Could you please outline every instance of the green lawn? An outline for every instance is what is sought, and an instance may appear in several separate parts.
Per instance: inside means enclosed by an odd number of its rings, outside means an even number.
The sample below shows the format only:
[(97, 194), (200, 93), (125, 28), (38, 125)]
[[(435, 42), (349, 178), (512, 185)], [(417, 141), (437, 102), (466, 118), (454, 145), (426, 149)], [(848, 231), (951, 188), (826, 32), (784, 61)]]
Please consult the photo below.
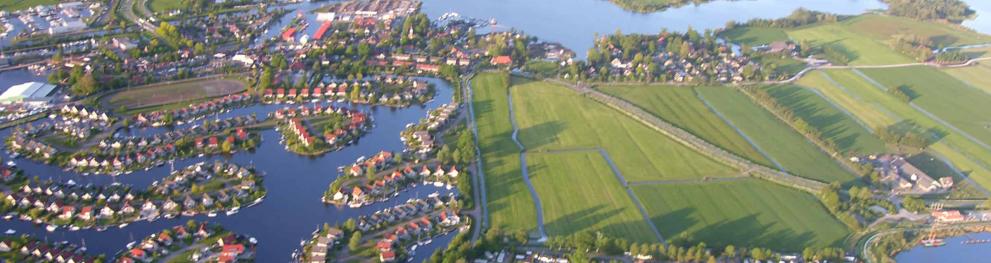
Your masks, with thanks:
[(693, 241), (704, 241), (708, 246), (719, 248), (730, 244), (740, 247), (766, 247), (778, 251), (798, 252), (805, 247), (841, 246), (844, 238), (849, 234), (849, 230), (829, 213), (814, 196), (800, 191), (757, 179), (744, 179), (739, 181), (668, 185), (638, 185), (633, 188), (656, 226), (665, 238), (671, 239), (683, 234)]
[(897, 35), (914, 35), (926, 38), (933, 42), (937, 46), (951, 46), (978, 43), (983, 43), (991, 41), (991, 36), (985, 35), (966, 29), (944, 23), (921, 21), (910, 18), (896, 16), (876, 15), (864, 15), (842, 22), (848, 25), (851, 31), (858, 34), (872, 38), (879, 41), (886, 41)]
[(178, 9), (183, 7), (181, 0), (149, 0), (149, 6), (152, 11), (157, 13), (162, 12), (166, 12)]
[(720, 112), (752, 139), (756, 145), (765, 151), (788, 171), (796, 175), (826, 182), (832, 182), (836, 181), (845, 182), (856, 178), (838, 163), (799, 133), (778, 119), (769, 112), (756, 104), (738, 90), (721, 88), (700, 87), (699, 92)]
[[(859, 119), (872, 127), (885, 127), (904, 122), (912, 122), (925, 129), (933, 128), (946, 129), (931, 119), (873, 85), (865, 79), (850, 70), (829, 70), (824, 72), (813, 72), (805, 76), (799, 83), (805, 86), (817, 89), (830, 99), (848, 110)], [(986, 188), (991, 187), (991, 152), (959, 135), (951, 133), (926, 149), (945, 158), (965, 174)], [(828, 79), (834, 80), (835, 84), (828, 81)]]
[(912, 101), (917, 105), (953, 126), (974, 137), (986, 144), (991, 144), (991, 101), (991, 95), (956, 79), (949, 75), (932, 68), (919, 66), (919, 67), (884, 69), (866, 69), (862, 71), (876, 81), (888, 88), (903, 86), (909, 88), (919, 96)]
[(40, 5), (53, 5), (61, 2), (57, 0), (5, 0), (0, 2), (0, 10), (5, 11), (16, 11)]
[(611, 95), (625, 99), (641, 107), (647, 111), (720, 147), (755, 162), (769, 166), (773, 165), (728, 124), (708, 108), (695, 94), (694, 88), (668, 86), (664, 85), (652, 85), (650, 86), (603, 86), (598, 88)]
[(527, 159), (530, 176), (541, 201), (544, 211), (545, 229), (550, 236), (565, 236), (582, 231), (599, 231), (612, 237), (624, 238), (636, 242), (659, 242), (633, 202), (598, 151), (580, 151), (559, 153), (529, 153)]
[(479, 146), (482, 152), (482, 162), (484, 169), (488, 206), (492, 226), (510, 230), (518, 230), (529, 231), (536, 228), (536, 209), (525, 184), (523, 180), (518, 148), (511, 139), (512, 129), (509, 118), (507, 82), (497, 74), (489, 73), (478, 74), (472, 81), (474, 111), (478, 126)]
[(618, 111), (584, 97), (565, 87), (545, 82), (532, 81), (515, 85), (511, 92), (513, 97), (517, 120), (520, 127), (519, 138), (529, 151), (534, 151), (577, 148), (602, 147), (608, 151), (621, 171), (629, 181), (650, 180), (687, 179), (736, 175), (734, 170), (702, 154), (688, 148)]
[(851, 153), (851, 155), (873, 154), (886, 152), (885, 143), (875, 136), (867, 129), (846, 113), (835, 107), (829, 102), (808, 89), (793, 85), (778, 85), (767, 87), (768, 91), (778, 103), (791, 109), (796, 116), (802, 119), (820, 132), (826, 140), (833, 142), (841, 153)]
[(720, 33), (720, 36), (729, 39), (731, 42), (744, 45), (756, 46), (761, 45), (768, 44), (775, 41), (784, 41), (789, 39), (786, 31), (782, 28), (754, 27), (744, 27), (737, 27)]

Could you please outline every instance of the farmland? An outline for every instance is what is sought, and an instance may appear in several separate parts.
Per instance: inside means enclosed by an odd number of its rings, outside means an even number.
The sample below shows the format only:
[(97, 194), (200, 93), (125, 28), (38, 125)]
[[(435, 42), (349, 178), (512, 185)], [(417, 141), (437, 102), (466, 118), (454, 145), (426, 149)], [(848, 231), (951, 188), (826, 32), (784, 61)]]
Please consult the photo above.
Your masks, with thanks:
[[(911, 101), (953, 126), (974, 137), (986, 144), (991, 144), (991, 115), (986, 114), (991, 111), (991, 95), (958, 80), (947, 74), (928, 67), (913, 67), (909, 68), (883, 69), (864, 69), (863, 72), (887, 88), (902, 87), (908, 87), (916, 97)], [(946, 96), (950, 93), (954, 96)]]
[(769, 166), (773, 165), (728, 124), (706, 106), (695, 94), (695, 88), (685, 88), (657, 85), (659, 86), (604, 86), (599, 89), (609, 94), (622, 98), (640, 106), (651, 113), (704, 139), (731, 152), (761, 164)]
[(601, 147), (610, 153), (621, 171), (629, 181), (652, 180), (687, 179), (735, 175), (736, 171), (706, 156), (672, 140), (615, 110), (586, 98), (561, 86), (544, 82), (526, 82), (514, 86), (511, 91), (520, 128), (519, 138), (529, 151), (536, 151), (578, 148)]
[(609, 236), (626, 238), (638, 242), (657, 242), (651, 230), (630, 198), (598, 151), (580, 151), (576, 152), (546, 153), (528, 153), (529, 172), (543, 207), (547, 233), (552, 236), (559, 235), (567, 235), (582, 231), (600, 231)]
[(665, 237), (671, 238), (684, 235), (692, 241), (701, 241), (712, 247), (721, 247), (731, 244), (739, 246), (758, 246), (787, 251), (798, 251), (807, 246), (817, 247), (838, 246), (850, 231), (832, 216), (813, 196), (803, 192), (756, 179), (744, 179), (740, 181), (669, 185), (637, 185), (632, 187), (645, 206), (651, 219)]
[[(830, 70), (822, 72), (813, 72), (799, 81), (802, 85), (817, 89), (830, 99), (848, 110), (859, 119), (874, 128), (886, 127), (898, 124), (911, 123), (923, 130), (938, 129), (946, 129), (937, 123), (907, 104), (889, 95), (851, 70)], [(982, 147), (957, 134), (949, 133), (927, 149), (946, 159), (969, 176), (978, 183), (985, 187), (991, 186), (991, 173), (987, 168), (991, 161), (991, 155)]]
[(788, 108), (796, 115), (821, 133), (825, 139), (834, 143), (839, 151), (845, 153), (868, 154), (886, 152), (885, 144), (866, 128), (858, 124), (856, 120), (831, 104), (826, 100), (806, 88), (792, 85), (778, 85), (767, 88), (770, 95), (780, 104)]
[(991, 75), (991, 65), (986, 62), (982, 62), (970, 67), (965, 67), (948, 69), (942, 70), (972, 87), (980, 89), (986, 93), (991, 94), (991, 78), (987, 78)]
[(171, 10), (175, 10), (183, 7), (182, 1), (174, 0), (149, 0), (148, 4), (151, 10), (155, 12), (166, 12)]
[(24, 9), (32, 7), (39, 5), (50, 5), (59, 3), (61, 1), (53, 0), (11, 0), (0, 2), (0, 11), (15, 11)]
[(831, 46), (844, 52), (849, 60), (851, 65), (873, 65), (907, 63), (914, 62), (909, 58), (904, 56), (889, 48), (886, 44), (853, 31), (849, 23), (843, 22), (819, 25), (795, 30), (788, 33), (789, 37), (797, 41), (807, 41), (813, 45)]
[(485, 176), (485, 184), (487, 188), (487, 205), (490, 212), (492, 225), (506, 229), (527, 231), (535, 228), (536, 218), (535, 207), (523, 180), (518, 148), (511, 139), (512, 128), (509, 117), (507, 81), (498, 74), (480, 74), (472, 80), (474, 112), (478, 127), (479, 148), (483, 150), (481, 155)]
[(130, 110), (178, 103), (207, 98), (227, 95), (245, 90), (245, 85), (242, 81), (222, 79), (215, 79), (213, 80), (201, 80), (189, 81), (160, 85), (153, 85), (131, 89), (119, 92), (113, 95), (106, 100), (114, 110), (120, 107), (124, 107)]
[(855, 178), (834, 160), (800, 134), (755, 103), (739, 91), (722, 88), (699, 88), (700, 94), (712, 104), (720, 112), (752, 139), (757, 146), (765, 151), (786, 170), (799, 176), (827, 182), (832, 182), (836, 181), (845, 182)]
[(785, 29), (779, 28), (757, 27), (736, 27), (721, 33), (720, 36), (725, 37), (735, 43), (753, 46), (767, 44), (776, 41), (781, 41), (788, 40), (788, 36)]

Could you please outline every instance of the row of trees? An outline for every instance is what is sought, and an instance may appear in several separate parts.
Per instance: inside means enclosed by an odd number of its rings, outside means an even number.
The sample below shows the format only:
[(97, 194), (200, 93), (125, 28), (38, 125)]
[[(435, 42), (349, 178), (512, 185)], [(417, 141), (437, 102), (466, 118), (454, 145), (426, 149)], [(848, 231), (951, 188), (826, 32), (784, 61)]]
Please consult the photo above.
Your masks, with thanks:
[(834, 14), (814, 11), (802, 8), (799, 8), (792, 12), (789, 16), (777, 19), (760, 19), (762, 18), (753, 19), (741, 24), (733, 22), (727, 23), (726, 30), (731, 29), (737, 26), (764, 27), (781, 28), (792, 28), (812, 24), (823, 22), (835, 22), (840, 20), (842, 18)]
[(957, 0), (883, 0), (888, 6), (888, 14), (927, 20), (945, 20), (957, 22), (967, 19), (973, 16), (974, 12), (963, 1)]

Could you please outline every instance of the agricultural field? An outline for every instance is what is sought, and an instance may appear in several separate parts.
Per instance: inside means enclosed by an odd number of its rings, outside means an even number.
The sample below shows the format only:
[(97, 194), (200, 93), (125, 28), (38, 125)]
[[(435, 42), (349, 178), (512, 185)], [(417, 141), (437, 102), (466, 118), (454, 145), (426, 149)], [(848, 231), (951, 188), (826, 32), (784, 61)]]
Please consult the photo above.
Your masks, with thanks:
[(478, 74), (472, 81), (474, 114), (477, 121), (479, 143), (487, 190), (488, 207), (492, 226), (510, 230), (519, 230), (528, 231), (536, 228), (536, 209), (522, 177), (522, 171), (519, 155), (519, 150), (511, 139), (512, 129), (509, 115), (508, 92), (508, 80), (495, 73)]
[[(944, 121), (986, 144), (991, 144), (991, 115), (987, 114), (991, 111), (991, 95), (956, 79), (949, 75), (932, 68), (919, 66), (921, 67), (883, 69), (865, 69), (861, 71), (888, 89), (896, 87), (906, 87), (910, 89), (913, 96), (912, 102)], [(950, 132), (959, 132), (950, 127)]]
[(129, 109), (137, 109), (172, 104), (226, 95), (244, 91), (247, 86), (242, 82), (237, 80), (219, 79), (214, 80), (201, 80), (181, 82), (171, 84), (157, 85), (152, 85), (122, 91), (110, 96), (107, 101), (112, 109), (116, 109), (122, 107)]
[(737, 171), (683, 145), (631, 118), (624, 115), (620, 112), (582, 96), (562, 86), (545, 82), (532, 81), (526, 82), (521, 80), (511, 90), (514, 103), (515, 115), (520, 127), (519, 138), (529, 152), (537, 151), (602, 147), (610, 154), (623, 174), (631, 181), (683, 179), (693, 179), (705, 177), (721, 177), (735, 175)]
[(697, 91), (720, 112), (753, 140), (755, 144), (766, 152), (772, 160), (780, 164), (786, 171), (799, 176), (826, 182), (847, 182), (856, 178), (837, 162), (795, 130), (752, 101), (744, 94), (736, 90), (721, 88), (700, 87)]
[(713, 112), (696, 96), (694, 88), (680, 87), (661, 85), (653, 85), (649, 86), (603, 86), (597, 88), (606, 93), (632, 102), (647, 111), (720, 147), (757, 163), (769, 166), (773, 165), (732, 127)]
[(950, 46), (980, 43), (991, 41), (991, 36), (980, 34), (958, 26), (941, 23), (927, 22), (899, 16), (875, 15), (865, 15), (856, 17), (844, 22), (852, 32), (875, 39), (882, 42), (886, 41), (897, 35), (914, 35), (928, 39), (936, 46)]
[(991, 78), (987, 77), (991, 75), (991, 63), (987, 62), (981, 62), (969, 67), (951, 68), (943, 69), (942, 71), (951, 75), (957, 79), (972, 87), (977, 88), (986, 93), (991, 94)]
[(786, 30), (782, 28), (758, 27), (752, 27), (740, 26), (720, 33), (720, 36), (729, 39), (731, 42), (743, 45), (755, 46), (767, 44), (776, 41), (784, 41), (789, 39)]
[(550, 236), (564, 236), (583, 231), (600, 231), (608, 236), (628, 239), (635, 242), (658, 242), (653, 232), (600, 153), (594, 150), (585, 151), (550, 153), (527, 153), (528, 170), (544, 210), (545, 229)]
[(0, 11), (16, 11), (20, 10), (25, 9), (39, 5), (52, 5), (57, 4), (61, 1), (55, 0), (6, 0), (4, 1), (0, 1)]
[(884, 142), (875, 136), (855, 119), (812, 91), (799, 86), (788, 85), (767, 86), (768, 93), (781, 105), (789, 108), (796, 115), (821, 133), (826, 140), (833, 142), (841, 153), (852, 153), (857, 155), (882, 153), (887, 151)]
[[(867, 125), (876, 128), (910, 123), (924, 130), (941, 129), (946, 130), (941, 125), (905, 103), (888, 94), (851, 70), (829, 70), (812, 72), (799, 81), (801, 85), (816, 89), (834, 102), (846, 109)], [(926, 150), (944, 158), (980, 185), (986, 188), (991, 187), (991, 154), (984, 148), (957, 134), (948, 133), (936, 143), (929, 146)]]
[(692, 242), (701, 241), (712, 247), (721, 247), (729, 245), (752, 247), (757, 246), (770, 248), (776, 250), (797, 252), (806, 247), (841, 246), (843, 240), (850, 232), (844, 225), (834, 218), (816, 198), (808, 193), (760, 180), (748, 178), (734, 181), (691, 184), (662, 184), (633, 186), (635, 193), (644, 204), (651, 219), (665, 238), (670, 239), (684, 235)]
[(789, 37), (797, 41), (807, 41), (815, 46), (826, 45), (831, 46), (844, 52), (849, 60), (851, 65), (875, 65), (909, 63), (916, 62), (911, 59), (893, 50), (885, 43), (876, 39), (871, 38), (853, 30), (851, 23), (846, 22), (831, 23), (801, 28), (788, 32)]

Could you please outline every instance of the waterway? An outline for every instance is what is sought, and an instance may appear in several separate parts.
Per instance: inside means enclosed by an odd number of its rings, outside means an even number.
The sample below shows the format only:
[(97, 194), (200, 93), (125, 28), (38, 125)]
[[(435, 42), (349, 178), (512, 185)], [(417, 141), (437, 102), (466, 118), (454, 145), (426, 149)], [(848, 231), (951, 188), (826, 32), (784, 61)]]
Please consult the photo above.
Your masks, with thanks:
[[(66, 240), (85, 244), (91, 252), (112, 254), (124, 248), (126, 244), (168, 227), (184, 223), (187, 219), (206, 220), (222, 224), (227, 229), (255, 237), (259, 240), (257, 262), (285, 262), (302, 239), (309, 237), (311, 232), (324, 223), (337, 224), (360, 215), (369, 215), (375, 211), (401, 203), (410, 198), (426, 198), (430, 193), (450, 194), (453, 190), (431, 186), (420, 186), (404, 192), (388, 201), (356, 209), (328, 206), (321, 203), (320, 198), (332, 180), (338, 176), (337, 167), (349, 164), (361, 156), (370, 156), (382, 150), (401, 151), (403, 147), (399, 134), (406, 124), (413, 123), (426, 116), (427, 111), (451, 101), (453, 90), (447, 82), (436, 79), (425, 79), (438, 87), (435, 99), (423, 105), (399, 109), (354, 105), (348, 107), (370, 113), (373, 117), (375, 126), (355, 144), (319, 157), (304, 157), (287, 152), (278, 142), (281, 135), (273, 130), (261, 131), (262, 141), (259, 148), (252, 152), (243, 151), (229, 156), (211, 156), (177, 161), (174, 166), (178, 169), (197, 162), (224, 159), (243, 165), (252, 165), (263, 174), (263, 184), (267, 190), (267, 195), (262, 203), (256, 206), (244, 208), (236, 215), (211, 218), (201, 216), (132, 223), (126, 229), (112, 228), (102, 232), (87, 230), (72, 232), (61, 229), (51, 233), (45, 231), (41, 226), (21, 221), (0, 221), (1, 231), (11, 227), (20, 234), (27, 233), (53, 241)], [(121, 176), (84, 176), (25, 159), (16, 159), (17, 165), (30, 175), (54, 179), (65, 182), (71, 179), (78, 183), (104, 185), (116, 182), (133, 185), (141, 189), (169, 174), (169, 165)], [(256, 113), (261, 118), (283, 105), (257, 105), (220, 114), (220, 118)], [(428, 257), (434, 249), (446, 247), (455, 234), (449, 234), (436, 239), (431, 244), (418, 248), (415, 261), (419, 262)], [(0, 132), (0, 138), (6, 138), (11, 133), (9, 129)], [(19, 75), (24, 81), (30, 80), (30, 75)], [(5, 81), (13, 74), (1, 73)], [(4, 160), (9, 160), (9, 156), (2, 154)]]
[(991, 240), (991, 233), (985, 232), (980, 233), (973, 233), (946, 239), (946, 245), (939, 247), (924, 247), (920, 246), (903, 252), (898, 254), (895, 258), (897, 262), (906, 263), (952, 262), (988, 262), (988, 256), (991, 255), (991, 243), (973, 244), (962, 244), (963, 241), (975, 239), (980, 240)]

